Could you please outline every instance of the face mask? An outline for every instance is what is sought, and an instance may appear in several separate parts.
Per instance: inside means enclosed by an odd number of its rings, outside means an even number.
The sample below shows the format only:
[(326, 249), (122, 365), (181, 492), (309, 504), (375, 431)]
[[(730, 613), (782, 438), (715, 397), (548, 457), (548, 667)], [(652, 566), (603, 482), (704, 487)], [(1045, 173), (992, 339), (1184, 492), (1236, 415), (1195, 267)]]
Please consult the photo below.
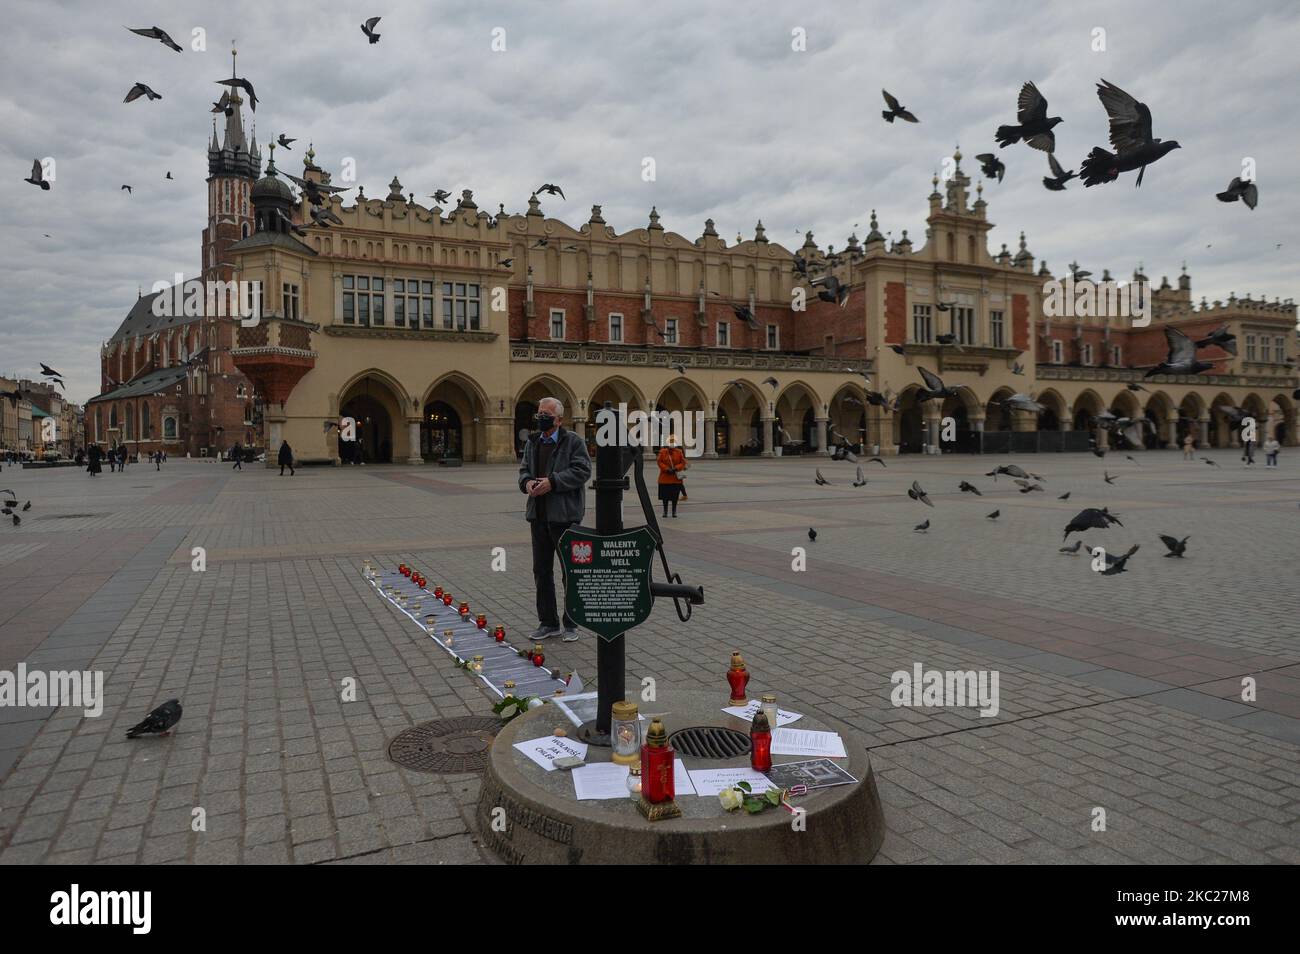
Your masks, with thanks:
[(550, 430), (555, 424), (555, 417), (549, 414), (542, 413), (537, 415), (536, 421), (540, 430), (544, 432)]

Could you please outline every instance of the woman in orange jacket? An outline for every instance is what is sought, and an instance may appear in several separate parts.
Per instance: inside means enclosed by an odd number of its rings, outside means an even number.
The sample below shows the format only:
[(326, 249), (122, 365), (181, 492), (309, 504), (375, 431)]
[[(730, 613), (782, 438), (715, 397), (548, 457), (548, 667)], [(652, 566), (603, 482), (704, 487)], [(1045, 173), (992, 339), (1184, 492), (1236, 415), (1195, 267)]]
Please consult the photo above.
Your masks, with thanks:
[(672, 509), (671, 517), (677, 517), (677, 500), (685, 495), (681, 474), (689, 467), (685, 454), (680, 447), (676, 446), (674, 437), (670, 436), (667, 445), (660, 450), (657, 456), (657, 462), (659, 470), (658, 485), (659, 497), (663, 505), (663, 517), (669, 517), (669, 504)]

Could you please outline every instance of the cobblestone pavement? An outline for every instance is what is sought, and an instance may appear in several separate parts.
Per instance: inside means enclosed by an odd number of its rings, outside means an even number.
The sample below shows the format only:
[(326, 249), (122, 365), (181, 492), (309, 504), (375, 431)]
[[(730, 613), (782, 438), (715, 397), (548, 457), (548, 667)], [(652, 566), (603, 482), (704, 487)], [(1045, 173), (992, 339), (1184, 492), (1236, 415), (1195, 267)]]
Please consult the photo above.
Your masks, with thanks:
[[(1013, 458), (1047, 478), (1046, 492), (1022, 495), (1011, 481), (982, 476), (1005, 457), (900, 458), (866, 466), (868, 486), (852, 489), (853, 466), (806, 458), (695, 462), (679, 519), (666, 521), (667, 553), (688, 582), (704, 584), (708, 601), (684, 627), (665, 606), (629, 637), (628, 684), (650, 675), (664, 687), (719, 687), (730, 650), (743, 649), (758, 688), (776, 688), (786, 706), (836, 717), (860, 730), (876, 770), (889, 831), (878, 862), (1300, 862), (1300, 480), (1289, 467), (1248, 469), (1226, 450), (1214, 468), (1170, 452)], [(387, 742), (404, 728), (429, 719), (490, 713), (490, 698), (360, 580), (361, 560), (414, 563), (516, 633), (533, 627), (528, 538), (510, 466), (301, 469), (293, 479), (268, 470), (178, 461), (89, 479), (81, 470), (5, 471), (1, 483), (34, 502), (21, 527), (0, 526), (0, 668), (95, 669), (105, 672), (105, 707), (99, 719), (68, 709), (0, 708), (0, 862), (486, 862), (473, 825), (478, 776), (410, 773), (387, 760)], [(974, 709), (893, 707), (890, 674), (919, 664), (928, 669), (997, 671), (1000, 711), (983, 718)], [(1064, 524), (1082, 506), (1110, 506), (1124, 525), (1083, 537), (1114, 552), (1140, 543), (1125, 575), (1091, 573), (1087, 557), (1058, 554)], [(122, 732), (159, 701), (180, 696), (186, 713), (174, 737), (127, 742)], [(548, 661), (592, 675), (594, 641), (548, 646)], [(1165, 559), (1158, 534), (1191, 535), (1187, 559)], [(904, 494), (916, 478), (937, 504), (927, 509)], [(491, 547), (507, 547), (507, 573), (490, 572)], [(794, 546), (807, 548), (807, 571), (791, 570)], [(191, 570), (194, 546), (206, 548), (206, 572)], [(356, 678), (357, 701), (341, 702), (340, 685)], [(962, 478), (980, 486), (983, 498), (956, 491)], [(205, 810), (206, 832), (190, 830), (196, 807)], [(1257, 697), (1243, 702), (1243, 678), (1255, 679)], [(1106, 831), (1092, 830), (1097, 808), (1105, 809)], [(833, 482), (816, 488), (814, 465)]]

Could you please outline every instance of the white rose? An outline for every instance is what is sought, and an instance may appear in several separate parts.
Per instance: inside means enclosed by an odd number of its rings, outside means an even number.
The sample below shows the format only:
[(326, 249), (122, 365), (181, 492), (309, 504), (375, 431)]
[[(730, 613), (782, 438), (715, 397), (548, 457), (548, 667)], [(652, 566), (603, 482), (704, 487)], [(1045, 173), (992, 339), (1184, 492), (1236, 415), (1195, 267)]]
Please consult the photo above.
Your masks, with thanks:
[(741, 807), (743, 803), (743, 796), (741, 792), (733, 788), (728, 788), (722, 790), (719, 794), (719, 799), (723, 808), (728, 811), (732, 811)]

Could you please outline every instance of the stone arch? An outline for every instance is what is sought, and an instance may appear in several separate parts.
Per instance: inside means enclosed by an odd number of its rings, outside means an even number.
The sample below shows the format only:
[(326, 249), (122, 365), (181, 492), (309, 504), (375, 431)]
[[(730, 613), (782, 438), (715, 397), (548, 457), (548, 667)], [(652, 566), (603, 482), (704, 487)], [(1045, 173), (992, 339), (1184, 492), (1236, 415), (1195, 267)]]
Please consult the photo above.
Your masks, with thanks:
[(657, 435), (666, 441), (669, 435), (676, 437), (678, 444), (686, 447), (697, 446), (704, 450), (705, 429), (702, 423), (708, 408), (707, 396), (697, 384), (684, 376), (676, 375), (660, 391), (655, 400), (654, 410), (681, 414), (680, 423), (670, 417)]
[(1001, 403), (1012, 396), (1015, 392), (1009, 387), (1004, 386), (997, 389), (984, 405), (985, 425), (985, 431), (989, 432), (1012, 431), (1013, 416), (1011, 412)]
[(336, 417), (351, 417), (356, 423), (356, 442), (339, 441), (339, 458), (346, 461), (358, 458), (356, 462), (389, 462), (411, 458), (415, 449), (411, 445), (406, 421), (414, 412), (411, 399), (402, 385), (388, 373), (376, 368), (355, 374), (338, 392)]
[(1275, 438), (1282, 444), (1288, 446), (1294, 446), (1300, 443), (1300, 436), (1297, 432), (1297, 409), (1295, 401), (1285, 393), (1278, 393), (1272, 399), (1269, 410), (1275, 410), (1273, 417), (1273, 426), (1268, 436)]
[(1081, 392), (1075, 399), (1072, 410), (1074, 429), (1079, 430), (1090, 430), (1093, 426), (1092, 421), (1105, 409), (1105, 405), (1096, 391), (1089, 388)]
[(819, 449), (816, 420), (827, 413), (816, 391), (804, 381), (798, 380), (786, 384), (774, 397), (774, 427), (773, 440), (774, 446), (794, 445), (804, 451)]
[(716, 410), (715, 441), (719, 453), (732, 456), (758, 454), (762, 451), (761, 429), (759, 423), (766, 413), (767, 402), (759, 385), (747, 379), (739, 378), (726, 386), (716, 399)]
[(1037, 428), (1041, 431), (1061, 431), (1064, 425), (1069, 424), (1068, 407), (1062, 395), (1054, 389), (1049, 388), (1035, 398), (1045, 409), (1038, 414)]
[(488, 406), (487, 396), (475, 380), (459, 371), (444, 373), (431, 384), (422, 395), (419, 428), (419, 455), (423, 460), (432, 461), (447, 458), (465, 460), (487, 460), (487, 450), (485, 413)]
[(578, 400), (568, 385), (554, 375), (543, 373), (533, 377), (518, 390), (513, 403), (514, 422), (512, 432), (513, 445), (517, 455), (521, 451), (528, 434), (535, 428), (534, 418), (538, 409), (538, 404), (544, 397), (555, 397), (563, 403), (565, 410), (565, 419), (570, 422), (585, 420), (585, 408), (580, 408)]
[(1235, 406), (1236, 402), (1225, 392), (1220, 392), (1210, 402), (1209, 412), (1210, 418), (1210, 443), (1216, 447), (1225, 447), (1234, 446), (1235, 440), (1230, 420), (1221, 409), (1225, 406)]
[(626, 403), (629, 410), (647, 410), (646, 402), (641, 393), (631, 381), (620, 375), (613, 375), (604, 379), (593, 388), (587, 398), (586, 416), (587, 420), (587, 433), (594, 435), (596, 431), (596, 413), (602, 408), (605, 401), (610, 401), (616, 410), (620, 403)]
[(846, 382), (839, 387), (830, 399), (828, 413), (828, 445), (836, 444), (836, 439), (830, 436), (829, 431), (833, 431), (844, 438), (851, 445), (865, 447), (869, 445), (868, 436), (868, 418), (865, 388), (855, 382)]
[(919, 385), (908, 385), (898, 396), (898, 409), (893, 416), (893, 439), (898, 448), (899, 453), (922, 453), (927, 442), (925, 431), (925, 410), (923, 405), (917, 401), (917, 396), (921, 389)]
[(1116, 416), (1133, 418), (1141, 416), (1142, 409), (1134, 392), (1124, 389), (1116, 394), (1108, 407)]

